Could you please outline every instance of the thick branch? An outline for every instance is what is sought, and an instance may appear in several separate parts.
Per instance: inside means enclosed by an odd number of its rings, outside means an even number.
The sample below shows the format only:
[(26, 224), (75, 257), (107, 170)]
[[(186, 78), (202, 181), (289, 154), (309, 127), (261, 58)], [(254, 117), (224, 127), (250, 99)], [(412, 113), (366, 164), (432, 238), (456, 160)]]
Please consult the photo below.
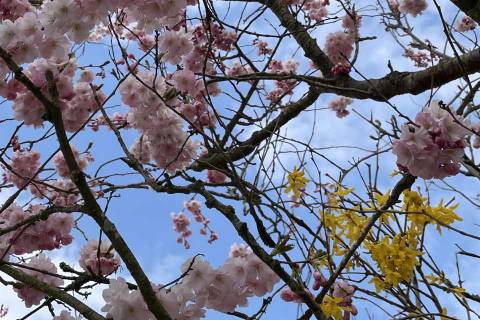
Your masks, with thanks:
[(467, 15), (471, 17), (473, 19), (478, 23), (480, 23), (480, 1), (476, 0), (452, 0), (451, 2), (454, 4)]
[(253, 133), (249, 139), (243, 142), (238, 146), (224, 153), (216, 153), (206, 158), (199, 158), (192, 166), (193, 170), (200, 171), (209, 168), (224, 168), (226, 164), (243, 158), (253, 152), (260, 143), (268, 139), (284, 125), (314, 103), (320, 95), (320, 90), (316, 88), (310, 88), (306, 96), (298, 101), (287, 106), (285, 108), (279, 116), (272, 121), (264, 128)]
[(58, 95), (52, 73), (51, 71), (47, 71), (46, 75), (49, 86), (50, 93), (55, 102), (46, 106), (48, 117), (54, 126), (60, 146), (60, 148), (70, 171), (71, 178), (77, 187), (85, 202), (85, 206), (90, 215), (96, 222), (107, 236), (125, 263), (128, 269), (137, 283), (140, 291), (149, 309), (157, 319), (171, 319), (167, 312), (158, 300), (149, 280), (136, 258), (126, 243), (117, 230), (114, 224), (104, 215), (102, 210), (95, 198), (86, 180), (84, 175), (76, 161), (63, 125), (63, 121), (61, 113), (55, 101)]
[(305, 28), (288, 9), (288, 7), (280, 0), (261, 0), (260, 2), (264, 4), (271, 9), (271, 10), (281, 22), (282, 26), (290, 32), (297, 42), (302, 48), (305, 53), (305, 56), (315, 63), (320, 69), (324, 75), (330, 75), (333, 66), (327, 55), (321, 50), (316, 41), (316, 40), (309, 35)]
[(353, 98), (364, 99), (372, 99), (378, 101), (385, 101), (393, 97), (404, 94), (411, 94), (416, 95), (432, 88), (436, 88), (467, 75), (473, 74), (480, 71), (480, 48), (465, 54), (460, 57), (461, 65), (456, 57), (442, 60), (436, 65), (417, 72), (393, 72), (382, 78), (359, 81), (350, 78), (344, 81), (339, 80), (338, 86), (344, 89), (339, 89), (337, 93)]
[(60, 289), (51, 286), (17, 269), (7, 265), (0, 265), (0, 271), (1, 271), (18, 281), (22, 283), (30, 286), (48, 295), (65, 303), (75, 309), (87, 319), (90, 320), (105, 320), (105, 318), (83, 303), (69, 294)]
[(149, 309), (157, 319), (171, 319), (167, 312), (158, 300), (149, 280), (136, 258), (126, 243), (117, 230), (115, 226), (104, 214), (89, 186), (83, 173), (77, 163), (64, 128), (62, 116), (58, 106), (58, 93), (54, 79), (53, 74), (49, 69), (46, 73), (51, 99), (47, 98), (38, 87), (34, 85), (28, 77), (23, 72), (21, 67), (17, 65), (9, 54), (0, 47), (0, 56), (15, 75), (15, 78), (25, 86), (45, 106), (47, 117), (54, 125), (60, 148), (70, 171), (71, 178), (77, 187), (85, 203), (85, 209), (108, 237), (126, 265), (132, 276), (137, 283), (140, 291)]

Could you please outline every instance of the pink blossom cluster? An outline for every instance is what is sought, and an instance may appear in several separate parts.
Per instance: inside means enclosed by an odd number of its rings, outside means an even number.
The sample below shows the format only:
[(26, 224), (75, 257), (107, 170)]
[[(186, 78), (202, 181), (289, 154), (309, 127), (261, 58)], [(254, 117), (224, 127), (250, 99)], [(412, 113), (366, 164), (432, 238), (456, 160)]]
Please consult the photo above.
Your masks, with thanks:
[[(42, 59), (38, 59), (29, 65), (25, 72), (28, 78), (38, 87), (42, 89), (42, 93), (48, 97), (49, 93), (47, 81), (45, 75), (46, 71), (50, 70), (53, 72), (59, 95), (59, 102), (61, 109), (65, 109), (69, 100), (74, 96), (73, 89), (72, 78), (75, 72), (76, 64), (74, 61), (59, 62), (51, 60)], [(14, 116), (16, 120), (23, 121), (28, 125), (39, 127), (43, 124), (45, 111), (44, 107), (40, 101), (27, 88), (22, 85), (11, 86), (15, 91), (9, 93), (6, 97), (13, 101), (13, 106)], [(18, 83), (16, 80), (12, 79), (11, 81)]]
[(200, 230), (200, 234), (204, 235), (208, 234), (207, 233), (208, 230), (210, 234), (208, 242), (211, 243), (218, 239), (218, 236), (215, 231), (213, 231), (210, 227), (210, 220), (203, 215), (201, 210), (201, 206), (199, 202), (193, 199), (186, 202), (184, 202), (184, 206), (193, 216), (194, 220), (198, 223), (202, 224), (202, 228)]
[[(60, 151), (53, 157), (53, 161), (56, 170), (59, 176), (65, 178), (70, 178), (70, 171), (66, 161), (62, 152)], [(79, 152), (75, 146), (71, 146), (72, 151), (77, 164), (78, 164), (79, 169), (83, 171), (89, 163), (93, 161), (93, 157), (88, 153), (81, 156)]]
[(62, 310), (59, 316), (56, 316), (52, 319), (55, 320), (79, 320), (83, 318), (81, 318), (72, 316), (68, 311)]
[(214, 128), (216, 123), (216, 117), (212, 112), (208, 110), (207, 106), (203, 100), (198, 100), (193, 103), (182, 103), (180, 106), (180, 111), (184, 117), (185, 117), (189, 124), (189, 128), (195, 128), (198, 130), (202, 130), (203, 127)]
[[(109, 28), (102, 23), (99, 23), (92, 29), (88, 38), (88, 41), (95, 42), (99, 42), (105, 37), (109, 34)], [(116, 33), (118, 34), (122, 33), (120, 32)]]
[(349, 111), (347, 110), (347, 106), (351, 104), (354, 101), (348, 97), (340, 96), (329, 102), (329, 108), (334, 111), (335, 111), (338, 118), (342, 118), (348, 115)]
[(193, 48), (193, 44), (191, 39), (192, 35), (182, 30), (176, 31), (172, 30), (164, 33), (159, 39), (159, 47), (162, 51), (164, 55), (163, 55), (162, 59), (173, 64), (180, 64), (182, 57), (192, 52)]
[(191, 223), (190, 219), (187, 216), (184, 212), (179, 212), (181, 213), (172, 213), (172, 215), (171, 215), (174, 228), (174, 231), (178, 233), (179, 235), (177, 238), (177, 242), (183, 244), (188, 250), (190, 247), (190, 245), (187, 239), (189, 237), (192, 235), (192, 231), (189, 227)]
[(477, 27), (477, 23), (470, 17), (468, 16), (463, 16), (458, 22), (456, 26), (456, 29), (460, 32), (465, 32), (473, 30)]
[(224, 184), (228, 176), (221, 171), (217, 170), (208, 170), (207, 173), (207, 180), (209, 183), (216, 184)]
[[(145, 52), (147, 52), (153, 48), (157, 43), (156, 37), (154, 35), (150, 34), (143, 30), (136, 28), (130, 29), (128, 28), (126, 29), (122, 27), (116, 26), (116, 32), (119, 34), (123, 34), (123, 36), (129, 40), (138, 42), (139, 49)], [(163, 53), (168, 55), (168, 52)]]
[(300, 5), (304, 8), (308, 10), (312, 8), (315, 9), (320, 7), (325, 7), (331, 4), (329, 0), (285, 0), (286, 3), (290, 5)]
[(274, 49), (268, 48), (268, 42), (257, 39), (256, 38), (253, 42), (257, 49), (257, 54), (260, 55), (268, 55), (272, 53)]
[(11, 164), (10, 163), (11, 171), (7, 170), (4, 174), (5, 180), (14, 184), (18, 188), (22, 188), (27, 184), (30, 179), (35, 177), (40, 166), (40, 152), (29, 150), (31, 151), (16, 151), (12, 157)]
[(149, 311), (142, 297), (141, 293), (137, 290), (130, 291), (126, 282), (121, 276), (117, 279), (111, 279), (108, 288), (103, 291), (102, 296), (106, 303), (101, 310), (107, 313), (107, 318), (118, 320), (154, 320), (153, 316)]
[[(117, 8), (121, 8), (126, 14), (122, 19), (124, 24), (136, 22), (135, 30), (146, 47), (154, 45), (155, 39), (147, 33), (155, 26), (173, 26), (159, 36), (159, 46), (164, 61), (175, 64), (183, 63), (184, 67), (168, 76), (169, 82), (161, 81), (161, 95), (171, 93), (173, 88), (190, 100), (183, 111), (191, 128), (213, 127), (216, 119), (207, 109), (207, 104), (202, 97), (208, 94), (212, 96), (220, 93), (219, 85), (213, 84), (205, 88), (202, 81), (197, 80), (194, 72), (203, 71), (205, 57), (213, 53), (212, 49), (207, 53), (211, 36), (214, 50), (231, 50), (237, 38), (234, 33), (225, 31), (220, 25), (214, 24), (207, 27), (202, 25), (191, 28), (187, 33), (176, 25), (181, 21), (187, 5), (197, 4), (196, 0), (181, 0), (173, 2), (165, 0), (137, 2), (130, 0), (115, 0), (98, 2), (90, 0), (60, 0), (44, 3), (40, 10), (26, 13), (16, 21), (5, 20), (0, 25), (0, 45), (13, 55), (19, 64), (32, 62), (34, 58), (41, 57), (49, 59), (37, 59), (26, 68), (26, 75), (49, 97), (45, 75), (46, 70), (53, 71), (59, 94), (59, 106), (63, 114), (65, 128), (69, 131), (76, 131), (83, 126), (91, 114), (105, 99), (103, 93), (93, 85), (94, 75), (86, 69), (81, 73), (79, 82), (73, 85), (73, 79), (77, 65), (73, 59), (65, 60), (70, 41), (79, 42), (86, 40), (98, 20), (107, 24), (106, 17)], [(144, 149), (149, 156), (143, 158), (147, 161), (153, 159), (158, 166), (171, 172), (184, 168), (196, 155), (197, 143), (192, 141), (183, 129), (184, 123), (178, 113), (170, 108), (178, 109), (182, 100), (168, 98), (168, 109), (162, 96), (148, 90), (131, 76), (123, 85), (122, 99), (131, 108), (128, 117), (116, 120), (130, 124), (144, 136)], [(41, 103), (25, 88), (15, 80), (0, 83), (0, 94), (13, 101), (14, 118), (23, 121), (28, 125), (40, 127), (45, 119), (45, 111)], [(155, 75), (143, 71), (139, 76), (152, 81)], [(68, 171), (64, 165), (59, 175), (67, 177)], [(99, 119), (91, 125), (95, 129), (104, 122)], [(210, 61), (207, 65), (207, 72), (213, 72), (213, 65)]]
[(472, 125), (472, 131), (474, 132), (473, 139), (472, 143), (471, 144), (473, 148), (478, 149), (480, 148), (480, 123), (477, 123)]
[[(192, 199), (184, 203), (184, 208), (192, 214), (195, 221), (198, 223), (202, 224), (202, 228), (200, 230), (200, 234), (206, 235), (208, 230), (210, 232), (210, 236), (208, 242), (211, 243), (218, 239), (218, 235), (210, 227), (210, 220), (203, 215), (201, 211), (201, 207), (200, 203), (196, 200)], [(172, 213), (172, 220), (175, 232), (179, 233), (177, 240), (178, 243), (182, 243), (187, 249), (191, 247), (187, 239), (187, 238), (191, 236), (192, 232), (190, 228), (191, 221), (183, 211), (179, 213)]]
[(350, 65), (346, 65), (341, 63), (338, 63), (332, 67), (331, 70), (332, 74), (335, 76), (342, 74), (344, 74), (346, 75), (350, 73), (352, 68)]
[[(78, 43), (88, 39), (91, 31), (95, 26), (97, 21), (101, 21), (108, 25), (108, 13), (116, 11), (120, 7), (126, 14), (126, 18), (123, 24), (135, 23), (137, 28), (149, 31), (164, 26), (174, 26), (180, 22), (187, 6), (195, 4), (196, 0), (185, 0), (171, 1), (165, 0), (153, 1), (115, 0), (104, 1), (100, 2), (92, 0), (57, 0), (57, 1), (44, 3), (41, 9), (40, 16), (40, 20), (47, 31), (52, 32), (55, 30), (62, 33), (67, 33), (71, 40)], [(87, 12), (89, 14), (81, 14)]]
[[(72, 181), (68, 179), (63, 179), (61, 178), (51, 182), (38, 183), (34, 181), (30, 182), (29, 189), (32, 194), (41, 199), (46, 198), (55, 205), (60, 206), (67, 206), (75, 203), (79, 198), (79, 193), (76, 187)], [(28, 151), (22, 150), (18, 145), (17, 150), (12, 157), (11, 167), (12, 171), (8, 170), (4, 173), (4, 180), (13, 183), (17, 188), (21, 188), (25, 186), (30, 178), (32, 178), (38, 170), (40, 166), (39, 160), (41, 155), (36, 151)], [(85, 163), (85, 159), (80, 159), (79, 164), (83, 166)], [(62, 159), (61, 168), (62, 172), (66, 169), (62, 167), (66, 165)]]
[[(268, 94), (265, 98), (273, 103), (279, 103), (284, 96), (293, 94), (293, 89), (295, 85), (296, 81), (292, 79), (282, 80), (275, 81), (275, 88), (268, 93)], [(278, 60), (272, 60), (268, 66), (268, 70), (273, 73), (285, 75), (296, 74), (299, 64), (296, 60), (288, 60), (285, 62)]]
[(80, 257), (79, 264), (84, 270), (89, 272), (95, 275), (108, 275), (114, 272), (120, 265), (120, 258), (116, 256), (110, 242), (106, 241), (89, 240), (80, 251)]
[(183, 66), (187, 69), (193, 72), (199, 73), (205, 71), (205, 73), (210, 74), (215, 73), (214, 69), (214, 65), (210, 58), (214, 55), (215, 49), (210, 45), (206, 41), (205, 31), (202, 27), (198, 25), (191, 28), (189, 32), (192, 34), (191, 40), (194, 46), (192, 51), (188, 54), (183, 57), (182, 62)]
[(215, 23), (211, 25), (209, 32), (210, 32), (213, 39), (212, 45), (219, 50), (228, 51), (232, 49), (237, 40), (237, 35), (233, 32), (229, 32), (225, 31), (223, 27), (216, 23)]
[[(289, 287), (285, 287), (281, 292), (281, 296), (280, 294), (281, 299), (287, 302), (302, 303), (304, 302), (302, 298), (297, 294)], [(319, 290), (319, 289), (327, 284), (327, 280), (323, 275), (322, 273), (316, 270), (315, 270), (313, 274), (314, 281), (313, 286), (312, 285), (313, 290)], [(307, 295), (308, 294), (313, 297), (313, 296), (310, 291), (307, 291)]]
[[(71, 214), (65, 213), (55, 213), (50, 215), (47, 219), (37, 221), (15, 229), (15, 230), (0, 237), (2, 243), (8, 243), (11, 247), (12, 253), (20, 255), (20, 254), (31, 253), (37, 250), (51, 250), (59, 248), (63, 245), (67, 245), (71, 243), (73, 238), (70, 234), (75, 222)], [(27, 219), (31, 218), (41, 213), (46, 208), (42, 205), (32, 205), (28, 210), (24, 210), (16, 204), (9, 206), (0, 217), (0, 225), (2, 229), (15, 226)], [(6, 252), (0, 252), (1, 256)]]
[[(14, 21), (8, 20), (3, 20), (0, 24), (0, 46), (9, 53), (18, 64), (28, 63), (32, 62), (35, 58), (41, 57), (46, 58), (65, 58), (69, 47), (69, 41), (64, 35), (57, 33), (47, 35), (43, 30), (37, 13), (28, 11)], [(1, 62), (3, 73), (8, 71)]]
[[(220, 93), (220, 89), (217, 83), (213, 83), (205, 87), (203, 81), (197, 80), (195, 73), (204, 72), (207, 74), (215, 74), (213, 62), (207, 59), (215, 54), (215, 50), (230, 50), (236, 40), (236, 35), (230, 32), (226, 32), (217, 24), (213, 24), (208, 27), (208, 32), (203, 25), (197, 25), (189, 28), (187, 32), (180, 30), (173, 30), (167, 31), (160, 36), (159, 41), (159, 47), (162, 52), (162, 60), (177, 65), (183, 65), (178, 70), (168, 77), (171, 80), (168, 85), (173, 85), (178, 92), (184, 95), (188, 95), (198, 103), (202, 104), (205, 111), (207, 104), (204, 98), (205, 95), (215, 96)], [(203, 123), (202, 126), (211, 126), (215, 123), (212, 115), (203, 110), (198, 116), (199, 121)], [(207, 117), (209, 121), (207, 125)]]
[(433, 52), (429, 52), (421, 51), (419, 50), (415, 51), (412, 49), (409, 48), (405, 49), (405, 53), (402, 55), (413, 61), (416, 67), (427, 67), (432, 64), (433, 60), (438, 60), (438, 56)]
[(15, 21), (18, 18), (22, 16), (27, 12), (32, 11), (33, 7), (30, 4), (28, 0), (0, 0), (0, 21), (5, 20)]
[(172, 76), (172, 81), (176, 89), (180, 92), (186, 95), (190, 95), (194, 97), (200, 93), (201, 87), (201, 82), (197, 80), (195, 74), (191, 71), (187, 69), (183, 69), (175, 72)]
[[(28, 268), (23, 269), (24, 273), (30, 276), (32, 276), (48, 285), (56, 287), (63, 284), (63, 280), (61, 278), (51, 275), (57, 273), (57, 269), (50, 259), (43, 254), (39, 254), (38, 256), (32, 258), (29, 262), (24, 265)], [(24, 300), (27, 309), (33, 305), (38, 305), (45, 296), (45, 293), (25, 284), (24, 284), (19, 288), (14, 288), (15, 293), (16, 292), (20, 299)]]
[(204, 48), (210, 44), (215, 49), (226, 51), (232, 50), (237, 40), (237, 36), (236, 33), (227, 31), (221, 26), (217, 23), (212, 23), (207, 26), (208, 30), (204, 25), (196, 25), (191, 28), (191, 32), (193, 36), (193, 42), (196, 47), (202, 47)]
[[(130, 110), (127, 116), (127, 122), (142, 134), (142, 139), (137, 140), (132, 147), (131, 151), (136, 157), (144, 162), (154, 160), (158, 167), (165, 169), (169, 172), (173, 172), (185, 168), (197, 154), (198, 143), (192, 140), (184, 129), (184, 121), (177, 112), (172, 110), (173, 105), (180, 103), (177, 99), (173, 98), (168, 101), (168, 107), (163, 101), (162, 96), (166, 95), (170, 89), (164, 79), (155, 79), (155, 74), (145, 71), (136, 75), (142, 82), (155, 87), (156, 92), (150, 90), (134, 77), (130, 76), (121, 84), (120, 89), (123, 103), (129, 106)], [(141, 150), (141, 154), (137, 153)]]
[(280, 298), (284, 301), (286, 302), (303, 303), (303, 299), (297, 294), (289, 287), (285, 287), (281, 292), (280, 294)]
[(63, 122), (66, 130), (72, 132), (79, 130), (87, 123), (91, 113), (97, 110), (105, 98), (103, 92), (99, 90), (83, 79), (81, 79), (80, 82), (76, 83), (73, 88), (73, 97), (65, 105), (61, 110), (62, 112)]
[(13, 151), (15, 152), (20, 151), (24, 151), (21, 146), (19, 139), (17, 135), (14, 135), (10, 141), (11, 146)]
[(68, 206), (76, 203), (80, 199), (80, 195), (78, 190), (76, 186), (70, 179), (66, 179), (60, 178), (49, 184), (53, 187), (49, 187), (42, 184), (36, 184), (34, 190), (40, 190), (37, 193), (33, 192), (36, 196), (40, 198), (47, 197), (54, 205), (61, 206)]
[(210, 58), (214, 56), (217, 50), (228, 51), (232, 49), (237, 39), (237, 35), (232, 32), (227, 32), (217, 24), (215, 23), (206, 26), (199, 24), (188, 29), (192, 35), (191, 39), (194, 45), (194, 49), (191, 53), (184, 57), (183, 63), (186, 68), (194, 72), (203, 72), (205, 69), (205, 73), (210, 74), (215, 74), (214, 65)]
[(362, 22), (361, 16), (355, 11), (351, 11), (353, 12), (348, 12), (342, 19), (342, 27), (346, 30), (348, 34), (357, 35), (358, 35), (359, 29), (361, 25), (361, 20)]
[(312, 285), (313, 290), (318, 290), (321, 288), (319, 287), (323, 287), (327, 285), (327, 280), (323, 274), (320, 271), (316, 270), (315, 270), (313, 274), (314, 281), (313, 286)]
[(230, 76), (237, 76), (252, 73), (253, 71), (249, 65), (244, 66), (240, 61), (234, 61), (227, 71), (226, 72), (227, 75)]
[[(361, 23), (361, 17), (354, 11), (349, 13), (342, 18), (342, 25), (346, 32), (340, 31), (333, 32), (327, 35), (324, 50), (326, 54), (334, 65), (337, 70), (332, 70), (333, 74), (343, 73), (347, 73), (350, 71), (349, 64), (349, 60), (353, 52), (355, 42), (358, 36), (359, 30)], [(341, 69), (342, 66), (349, 67), (346, 69)]]
[[(175, 1), (163, 0), (153, 1), (113, 0), (100, 2), (91, 0), (66, 0), (44, 1), (39, 10), (33, 10), (27, 0), (0, 0), (0, 16), (3, 20), (0, 24), (0, 46), (12, 55), (18, 64), (29, 63), (39, 57), (48, 59), (54, 57), (65, 59), (72, 41), (78, 43), (82, 42), (88, 39), (91, 32), (99, 21), (108, 24), (107, 16), (120, 8), (126, 13), (123, 24), (135, 23), (137, 29), (151, 31), (155, 28), (176, 25), (182, 21), (187, 5), (197, 4), (197, 0), (181, 0)], [(0, 69), (4, 74), (7, 70), (2, 62)], [(224, 43), (228, 37), (224, 36)]]
[(327, 6), (329, 3), (329, 1), (321, 0), (309, 0), (311, 1), (306, 1), (304, 5), (304, 9), (306, 10), (306, 14), (310, 19), (315, 20), (319, 22), (323, 21), (324, 19), (328, 14)]
[[(88, 74), (83, 73), (79, 82), (73, 85), (73, 79), (77, 65), (75, 60), (62, 61), (41, 59), (37, 59), (27, 67), (25, 73), (34, 84), (41, 89), (43, 94), (48, 97), (49, 93), (47, 81), (45, 75), (46, 71), (49, 70), (53, 71), (55, 81), (59, 94), (59, 107), (62, 114), (65, 129), (72, 132), (80, 129), (88, 120), (90, 113), (98, 109), (98, 104), (102, 102), (105, 97), (102, 91), (90, 86)], [(36, 98), (32, 92), (22, 85), (15, 79), (11, 79), (7, 83), (3, 82), (0, 92), (6, 98), (13, 101), (14, 116), (16, 120), (23, 121), (28, 125), (32, 125), (38, 127), (42, 125), (44, 121), (45, 109), (41, 102)]]
[(331, 61), (335, 64), (339, 64), (348, 65), (348, 59), (350, 58), (354, 48), (353, 46), (356, 39), (350, 33), (346, 33), (342, 31), (338, 31), (328, 34), (326, 39), (324, 51)]
[[(230, 256), (221, 267), (215, 269), (201, 257), (187, 260), (182, 267), (182, 271), (187, 273), (181, 282), (167, 289), (160, 286), (155, 286), (159, 300), (173, 319), (189, 320), (204, 318), (207, 309), (212, 309), (222, 312), (233, 312), (237, 306), (247, 306), (249, 297), (256, 296), (260, 297), (271, 291), (273, 287), (279, 280), (278, 276), (265, 264), (249, 250), (245, 248), (242, 255)], [(111, 281), (109, 287), (103, 291), (103, 296), (106, 303), (101, 311), (107, 312), (107, 316), (116, 320), (147, 320), (154, 319), (153, 315), (149, 312), (138, 290), (129, 290), (127, 284), (122, 277)]]
[[(127, 78), (120, 88), (123, 102), (131, 107), (127, 117), (127, 122), (134, 128), (140, 131), (142, 138), (137, 140), (132, 147), (132, 153), (144, 162), (154, 160), (159, 167), (171, 172), (183, 169), (196, 156), (198, 143), (190, 139), (189, 135), (184, 130), (184, 119), (188, 123), (190, 129), (194, 128), (199, 130), (207, 126), (212, 128), (215, 124), (215, 116), (208, 110), (204, 95), (216, 96), (220, 93), (218, 85), (213, 84), (206, 88), (201, 80), (197, 80), (194, 72), (203, 70), (205, 49), (207, 47), (205, 30), (200, 26), (196, 26), (191, 30), (191, 34), (180, 31), (170, 31), (163, 35), (160, 41), (160, 46), (166, 53), (166, 59), (172, 63), (181, 63), (180, 57), (184, 55), (183, 60), (184, 68), (178, 70), (171, 75), (167, 76), (168, 81), (156, 79), (155, 75), (149, 71), (140, 72), (134, 77)], [(212, 65), (207, 63), (207, 73), (212, 70)], [(144, 84), (150, 85), (155, 90), (149, 90)], [(195, 46), (191, 53), (191, 38)], [(176, 97), (180, 94), (182, 99)], [(220, 36), (219, 31), (215, 35)]]
[(353, 305), (353, 296), (355, 291), (357, 287), (350, 285), (347, 281), (343, 280), (342, 281), (338, 281), (334, 283), (333, 288), (333, 292), (332, 294), (333, 298), (340, 298), (344, 299), (337, 305), (349, 309), (344, 310), (344, 318), (349, 319), (350, 314), (354, 315), (354, 316), (358, 314), (358, 311), (355, 305)]
[[(130, 127), (127, 120), (127, 114), (121, 114), (117, 112), (114, 112), (109, 118), (113, 125), (116, 129), (129, 129)], [(99, 115), (96, 119), (92, 120), (89, 124), (89, 126), (95, 132), (99, 130), (101, 126), (105, 126), (110, 130), (111, 130), (110, 126), (109, 126), (107, 121), (103, 115)]]
[(400, 139), (393, 142), (393, 152), (397, 157), (397, 165), (401, 170), (410, 172), (412, 175), (427, 179), (437, 178), (440, 179), (450, 176), (456, 175), (459, 171), (465, 147), (467, 143), (466, 138), (471, 135), (468, 123), (460, 116), (455, 115), (455, 112), (442, 108), (438, 102), (432, 102), (429, 107), (416, 115), (415, 123), (410, 125), (406, 124), (402, 126)]
[(427, 8), (428, 4), (426, 0), (399, 0), (398, 8), (400, 12), (410, 14), (415, 17), (416, 16), (423, 13)]

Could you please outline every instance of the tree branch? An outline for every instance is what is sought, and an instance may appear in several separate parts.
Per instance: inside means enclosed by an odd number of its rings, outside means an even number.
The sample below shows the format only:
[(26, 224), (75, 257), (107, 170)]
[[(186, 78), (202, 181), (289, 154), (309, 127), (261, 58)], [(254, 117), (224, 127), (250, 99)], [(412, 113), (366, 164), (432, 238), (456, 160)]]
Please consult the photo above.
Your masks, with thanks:
[(11, 277), (20, 282), (28, 285), (46, 294), (67, 304), (79, 312), (84, 317), (89, 320), (105, 320), (105, 318), (83, 303), (69, 294), (58, 288), (49, 285), (17, 269), (10, 266), (4, 264), (0, 264), (0, 270)]
[(469, 16), (478, 23), (480, 23), (480, 2), (477, 0), (451, 0), (451, 2), (467, 15)]

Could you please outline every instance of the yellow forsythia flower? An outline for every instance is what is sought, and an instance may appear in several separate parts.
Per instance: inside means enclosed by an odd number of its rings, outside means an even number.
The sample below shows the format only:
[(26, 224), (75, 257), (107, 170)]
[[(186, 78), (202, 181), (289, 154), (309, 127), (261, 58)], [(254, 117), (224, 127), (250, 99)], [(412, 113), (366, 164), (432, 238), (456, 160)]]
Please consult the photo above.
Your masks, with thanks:
[(320, 307), (322, 311), (328, 319), (329, 318), (331, 317), (336, 320), (341, 320), (342, 318), (342, 309), (338, 304), (342, 302), (344, 298), (334, 298), (330, 295), (326, 295)]
[[(419, 264), (417, 257), (421, 255), (416, 249), (418, 243), (414, 233), (411, 231), (404, 235), (397, 235), (392, 238), (385, 237), (377, 243), (369, 242), (365, 242), (365, 247), (370, 251), (372, 258), (377, 264), (384, 277), (385, 284), (396, 286), (403, 281), (408, 281), (412, 278), (415, 266)], [(377, 291), (383, 289), (383, 284), (377, 280), (373, 280)]]
[(447, 207), (443, 203), (443, 199), (435, 208), (429, 205), (426, 198), (421, 197), (421, 195), (414, 191), (406, 190), (404, 193), (404, 198), (403, 200), (404, 204), (402, 210), (408, 213), (407, 219), (412, 222), (412, 227), (418, 231), (422, 230), (425, 225), (429, 223), (436, 225), (436, 229), (440, 234), (442, 225), (450, 225), (456, 221), (462, 221), (462, 218), (454, 212), (458, 208), (459, 204), (457, 204)]
[(305, 189), (306, 185), (309, 181), (305, 176), (304, 174), (304, 170), (300, 171), (295, 166), (294, 169), (288, 176), (288, 183), (285, 192), (288, 193), (292, 192), (293, 194), (296, 198), (300, 198), (301, 196), (302, 191)]

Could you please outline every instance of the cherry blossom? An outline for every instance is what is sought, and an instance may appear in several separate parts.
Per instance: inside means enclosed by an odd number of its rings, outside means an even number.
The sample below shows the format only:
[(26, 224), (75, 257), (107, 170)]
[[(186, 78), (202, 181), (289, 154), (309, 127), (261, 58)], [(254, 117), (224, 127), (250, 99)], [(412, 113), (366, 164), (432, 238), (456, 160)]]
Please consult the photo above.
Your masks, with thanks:
[(353, 101), (353, 100), (349, 98), (345, 97), (341, 96), (343, 97), (338, 97), (335, 99), (329, 102), (329, 108), (336, 112), (336, 116), (339, 118), (342, 118), (348, 115), (349, 111), (347, 110), (347, 106), (354, 102)]
[(353, 47), (355, 39), (351, 34), (339, 31), (328, 34), (326, 39), (325, 46), (325, 52), (330, 59), (334, 64), (348, 64), (348, 59), (350, 58), (353, 51), (354, 47)]
[(55, 320), (80, 320), (83, 318), (79, 317), (75, 317), (71, 315), (68, 311), (62, 310), (59, 316), (56, 316), (52, 319)]
[[(53, 158), (53, 162), (56, 170), (59, 176), (65, 178), (70, 177), (70, 171), (62, 152), (58, 152)], [(93, 159), (90, 154), (86, 154), (81, 156), (79, 152), (73, 145), (71, 148), (77, 164), (82, 172)]]
[(399, 7), (400, 12), (408, 13), (415, 17), (416, 16), (420, 14), (424, 11), (425, 11), (428, 6), (428, 4), (426, 0), (400, 0)]
[(107, 241), (103, 241), (89, 240), (81, 250), (80, 253), (80, 265), (84, 270), (97, 275), (108, 275), (115, 271), (119, 267), (120, 263), (120, 259), (115, 254), (115, 253), (111, 247), (111, 244)]
[(463, 16), (458, 22), (456, 26), (456, 27), (459, 32), (465, 32), (473, 30), (477, 27), (477, 23), (471, 18), (468, 16)]
[[(35, 257), (34, 257), (24, 266), (29, 267), (24, 269), (24, 273), (37, 279), (51, 286), (59, 286), (63, 284), (63, 280), (50, 274), (57, 274), (57, 269), (55, 265), (50, 261), (50, 259), (43, 254), (41, 254)], [(22, 299), (27, 307), (31, 307), (33, 305), (38, 305), (45, 296), (43, 292), (24, 284), (21, 288), (14, 288), (20, 299)]]
[(227, 178), (227, 176), (222, 172), (218, 170), (208, 170), (207, 177), (209, 183), (220, 184), (225, 182)]
[[(74, 219), (70, 214), (64, 213), (56, 213), (49, 216), (47, 219), (38, 221), (35, 223), (6, 234), (0, 237), (11, 244), (13, 252), (17, 254), (31, 253), (37, 250), (52, 250), (71, 243), (73, 239), (70, 233), (74, 225)], [(13, 204), (5, 210), (4, 214), (0, 218), (0, 222), (2, 222), (2, 227), (7, 227), (16, 225), (29, 218), (33, 217), (41, 212), (45, 207), (41, 205), (32, 205), (29, 209), (25, 211), (17, 205)]]
[[(213, 309), (223, 312), (232, 312), (239, 306), (246, 306), (251, 296), (262, 296), (271, 291), (279, 279), (259, 258), (254, 255), (248, 247), (242, 245), (244, 254), (232, 256), (226, 260), (224, 264), (217, 269), (215, 269), (201, 257), (197, 257), (187, 260), (182, 266), (182, 271), (186, 274), (179, 283), (167, 289), (163, 288), (157, 291), (157, 296), (173, 319), (202, 319), (205, 315), (205, 308)], [(153, 319), (138, 291), (129, 289), (127, 284), (123, 278), (119, 278), (110, 281), (109, 287), (103, 291), (103, 297), (106, 303), (102, 309), (109, 316), (116, 320), (131, 319)]]
[(281, 299), (285, 301), (285, 302), (289, 302), (302, 303), (303, 301), (304, 300), (291, 289), (288, 287), (287, 287), (283, 289), (280, 294)]
[(18, 188), (22, 188), (27, 184), (29, 180), (35, 177), (40, 166), (40, 153), (36, 151), (16, 151), (12, 157), (11, 168), (5, 175), (5, 180), (11, 182)]
[(437, 178), (440, 179), (450, 176), (455, 175), (459, 172), (467, 137), (472, 133), (467, 129), (469, 126), (461, 116), (456, 116), (454, 112), (442, 108), (438, 102), (432, 102), (428, 108), (417, 114), (414, 125), (410, 125), (406, 124), (402, 126), (400, 139), (393, 142), (393, 153), (397, 155), (397, 163), (400, 169), (409, 172), (413, 175), (427, 179)]
[(190, 245), (187, 240), (187, 238), (191, 236), (193, 232), (189, 229), (190, 223), (191, 223), (189, 218), (182, 212), (180, 213), (172, 213), (172, 220), (174, 227), (174, 231), (180, 234), (176, 241), (179, 243), (183, 243), (187, 249), (191, 246)]
[(313, 286), (312, 285), (313, 290), (317, 290), (321, 287), (325, 286), (327, 284), (327, 280), (323, 274), (319, 271), (315, 270), (313, 274), (314, 281)]

